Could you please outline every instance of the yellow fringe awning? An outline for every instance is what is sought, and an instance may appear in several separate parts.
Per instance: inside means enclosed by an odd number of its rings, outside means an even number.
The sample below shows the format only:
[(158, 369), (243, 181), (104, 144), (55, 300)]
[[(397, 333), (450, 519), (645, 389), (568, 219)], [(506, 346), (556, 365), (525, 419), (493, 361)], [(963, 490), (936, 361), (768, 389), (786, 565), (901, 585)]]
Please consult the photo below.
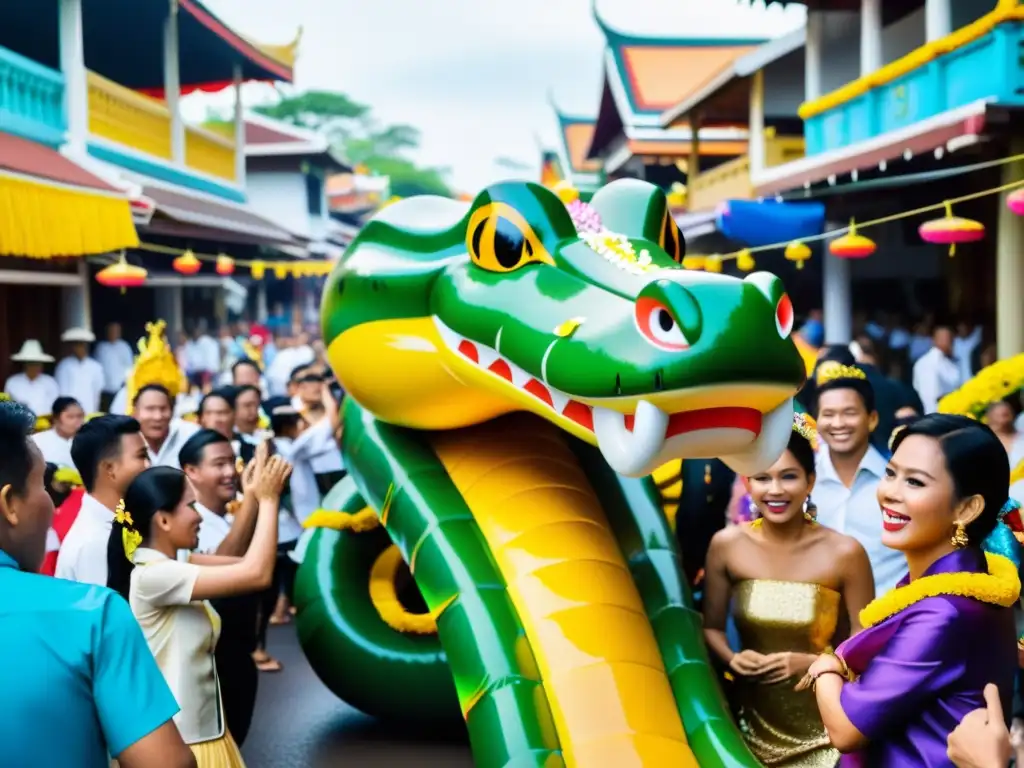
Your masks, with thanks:
[(23, 178), (0, 174), (0, 255), (41, 259), (82, 256), (109, 252), (138, 246), (139, 241), (128, 199), (59, 186)]

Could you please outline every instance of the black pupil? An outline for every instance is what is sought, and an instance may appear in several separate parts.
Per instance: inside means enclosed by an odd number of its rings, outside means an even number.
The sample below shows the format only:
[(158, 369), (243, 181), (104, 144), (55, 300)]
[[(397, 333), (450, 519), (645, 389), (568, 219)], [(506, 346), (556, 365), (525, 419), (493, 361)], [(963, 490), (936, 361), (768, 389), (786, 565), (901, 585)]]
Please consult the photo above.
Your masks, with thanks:
[(524, 238), (518, 227), (506, 218), (499, 218), (496, 225), (494, 240), (494, 249), (496, 260), (503, 268), (510, 269), (517, 266), (523, 257)]
[(663, 309), (657, 309), (657, 322), (662, 331), (666, 332), (671, 331), (675, 324), (673, 319), (667, 311)]

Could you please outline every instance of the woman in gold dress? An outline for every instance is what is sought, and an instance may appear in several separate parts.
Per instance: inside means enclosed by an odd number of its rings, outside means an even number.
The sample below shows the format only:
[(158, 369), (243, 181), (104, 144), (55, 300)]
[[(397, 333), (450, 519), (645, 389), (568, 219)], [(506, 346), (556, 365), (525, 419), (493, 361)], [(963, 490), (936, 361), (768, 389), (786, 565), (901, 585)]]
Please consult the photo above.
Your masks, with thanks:
[[(728, 667), (733, 679), (729, 699), (751, 752), (765, 765), (789, 768), (834, 768), (840, 754), (830, 746), (812, 693), (794, 688), (816, 657), (859, 628), (858, 612), (874, 597), (872, 572), (866, 552), (854, 539), (817, 524), (806, 510), (815, 479), (814, 428), (809, 418), (798, 413), (787, 451), (769, 470), (745, 480), (761, 517), (753, 522), (724, 529), (713, 537), (707, 557), (704, 605), (705, 638), (713, 653)], [(743, 645), (740, 651), (731, 649), (725, 633), (730, 607)]]

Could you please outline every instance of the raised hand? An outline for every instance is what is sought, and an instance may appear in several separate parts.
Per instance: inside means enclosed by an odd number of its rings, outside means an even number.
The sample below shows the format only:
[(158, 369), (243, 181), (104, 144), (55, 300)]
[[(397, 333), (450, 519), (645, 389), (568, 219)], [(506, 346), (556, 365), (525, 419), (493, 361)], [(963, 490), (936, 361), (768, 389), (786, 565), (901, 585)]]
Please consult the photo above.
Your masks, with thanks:
[(280, 456), (274, 455), (269, 458), (256, 480), (256, 486), (255, 493), (258, 500), (263, 501), (278, 501), (283, 491), (286, 482), (292, 470), (292, 465)]

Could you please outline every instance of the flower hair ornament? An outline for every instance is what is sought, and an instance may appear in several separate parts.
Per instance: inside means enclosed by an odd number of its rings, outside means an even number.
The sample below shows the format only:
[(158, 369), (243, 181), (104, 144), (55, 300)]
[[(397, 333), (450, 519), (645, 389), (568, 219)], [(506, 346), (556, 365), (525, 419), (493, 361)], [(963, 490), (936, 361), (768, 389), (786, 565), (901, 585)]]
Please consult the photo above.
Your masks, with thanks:
[(867, 377), (864, 371), (857, 367), (844, 365), (835, 361), (826, 361), (819, 365), (815, 378), (816, 385), (820, 387), (825, 384), (836, 380), (845, 379), (857, 379), (862, 381), (866, 381)]
[(816, 421), (807, 413), (794, 412), (792, 429), (808, 441), (813, 451), (818, 451), (818, 433), (816, 427)]
[(132, 563), (134, 554), (142, 540), (142, 536), (138, 531), (134, 529), (134, 524), (130, 512), (126, 511), (124, 501), (120, 500), (116, 508), (114, 515), (114, 520), (118, 523), (122, 525), (122, 542), (124, 551), (127, 559)]

